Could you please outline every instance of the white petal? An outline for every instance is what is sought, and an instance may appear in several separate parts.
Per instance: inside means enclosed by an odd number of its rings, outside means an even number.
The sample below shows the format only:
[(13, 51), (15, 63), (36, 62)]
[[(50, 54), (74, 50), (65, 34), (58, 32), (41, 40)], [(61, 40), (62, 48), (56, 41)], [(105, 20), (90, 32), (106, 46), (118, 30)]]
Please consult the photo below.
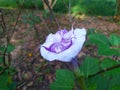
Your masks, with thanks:
[(48, 47), (52, 44), (56, 42), (56, 41), (59, 42), (60, 42), (62, 38), (58, 33), (54, 34), (52, 34), (52, 33), (48, 35), (44, 44), (43, 45), (43, 46)]
[(63, 38), (67, 39), (72, 38), (73, 34), (73, 30), (70, 30), (70, 31), (66, 33), (63, 37)]
[(68, 49), (58, 55), (60, 56), (59, 59), (61, 61), (67, 62), (71, 61), (71, 59), (78, 55), (78, 54), (81, 50), (83, 46), (84, 42), (86, 38), (86, 30), (84, 29), (75, 29), (74, 33), (76, 38), (73, 45)]
[(46, 37), (46, 40), (44, 44), (42, 45), (48, 47), (53, 43), (53, 34), (52, 33), (50, 34)]
[(55, 34), (54, 35), (53, 39), (55, 44), (55, 42), (60, 42), (62, 38), (60, 34), (59, 33), (57, 33)]
[(58, 54), (51, 52), (47, 51), (44, 47), (41, 46), (40, 51), (42, 56), (47, 60), (51, 61), (55, 60), (59, 60), (64, 62), (68, 62), (72, 60), (71, 59), (78, 55), (79, 51), (80, 52), (86, 38), (86, 31), (83, 27), (83, 29), (81, 29), (78, 28), (74, 30), (74, 34), (76, 38), (74, 40), (74, 44), (68, 49)]

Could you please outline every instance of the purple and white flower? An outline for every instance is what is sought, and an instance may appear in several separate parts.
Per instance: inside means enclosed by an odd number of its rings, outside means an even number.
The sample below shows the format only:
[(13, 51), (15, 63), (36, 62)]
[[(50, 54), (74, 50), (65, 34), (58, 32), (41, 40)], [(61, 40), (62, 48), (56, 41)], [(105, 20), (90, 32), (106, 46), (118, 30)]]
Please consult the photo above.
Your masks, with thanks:
[(54, 34), (52, 34), (52, 33), (47, 36), (45, 43), (44, 43), (40, 46), (40, 50), (41, 54), (45, 59), (50, 61), (57, 60), (65, 62), (69, 62), (73, 59), (72, 58), (76, 57), (81, 50), (86, 38), (86, 29), (83, 28), (83, 29), (76, 28), (74, 31), (73, 29), (69, 31), (65, 30), (61, 30), (57, 32)]

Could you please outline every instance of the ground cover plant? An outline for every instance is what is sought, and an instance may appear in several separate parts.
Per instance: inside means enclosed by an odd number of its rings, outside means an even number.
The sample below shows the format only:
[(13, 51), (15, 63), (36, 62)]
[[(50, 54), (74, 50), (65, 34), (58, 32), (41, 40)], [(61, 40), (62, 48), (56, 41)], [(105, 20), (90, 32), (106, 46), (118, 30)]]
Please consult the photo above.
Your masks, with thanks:
[[(120, 32), (119, 29), (120, 27), (118, 22), (116, 22), (116, 17), (105, 17), (99, 16), (97, 17), (80, 15), (76, 16), (76, 15), (72, 16), (69, 7), (68, 10), (68, 15), (64, 14), (55, 14), (50, 6), (45, 2), (48, 7), (48, 11), (40, 11), (36, 4), (36, 10), (34, 9), (29, 10), (25, 10), (21, 7), (16, 10), (9, 10), (1, 9), (0, 14), (0, 45), (0, 89), (3, 90), (61, 90), (59, 89), (66, 90), (81, 90), (79, 89), (86, 90), (119, 90), (120, 88), (119, 84), (120, 66), (120, 35), (119, 37)], [(67, 8), (70, 4), (68, 6), (63, 2)]]

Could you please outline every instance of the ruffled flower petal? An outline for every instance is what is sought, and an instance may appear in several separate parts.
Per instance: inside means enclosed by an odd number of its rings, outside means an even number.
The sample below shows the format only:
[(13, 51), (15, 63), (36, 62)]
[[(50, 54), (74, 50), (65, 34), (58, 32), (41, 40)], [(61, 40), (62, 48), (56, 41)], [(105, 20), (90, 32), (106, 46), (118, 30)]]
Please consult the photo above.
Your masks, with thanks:
[[(86, 38), (86, 31), (83, 27), (83, 29), (76, 28), (75, 30), (72, 30), (68, 32), (63, 30), (64, 31), (59, 31), (54, 35), (55, 34), (51, 35), (53, 34), (48, 35), (48, 36), (45, 43), (44, 44), (40, 46), (40, 50), (41, 54), (45, 59), (50, 61), (57, 60), (65, 62), (69, 62), (73, 59), (72, 58), (76, 57), (81, 50)], [(57, 41), (56, 42), (54, 41), (55, 37)]]

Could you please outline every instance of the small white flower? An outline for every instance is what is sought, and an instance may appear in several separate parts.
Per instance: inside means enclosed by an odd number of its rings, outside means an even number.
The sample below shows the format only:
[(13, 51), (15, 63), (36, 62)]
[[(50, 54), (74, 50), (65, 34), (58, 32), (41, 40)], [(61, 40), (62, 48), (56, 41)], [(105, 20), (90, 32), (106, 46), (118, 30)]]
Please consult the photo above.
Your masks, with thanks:
[(76, 57), (81, 50), (82, 47), (85, 41), (86, 37), (86, 31), (83, 27), (83, 29), (76, 28), (74, 31), (73, 29), (68, 32), (67, 30), (61, 30), (57, 32), (54, 34), (49, 34), (46, 39), (45, 43), (40, 46), (40, 50), (41, 54), (45, 59), (50, 61), (57, 60), (65, 62), (70, 62), (72, 58)]

